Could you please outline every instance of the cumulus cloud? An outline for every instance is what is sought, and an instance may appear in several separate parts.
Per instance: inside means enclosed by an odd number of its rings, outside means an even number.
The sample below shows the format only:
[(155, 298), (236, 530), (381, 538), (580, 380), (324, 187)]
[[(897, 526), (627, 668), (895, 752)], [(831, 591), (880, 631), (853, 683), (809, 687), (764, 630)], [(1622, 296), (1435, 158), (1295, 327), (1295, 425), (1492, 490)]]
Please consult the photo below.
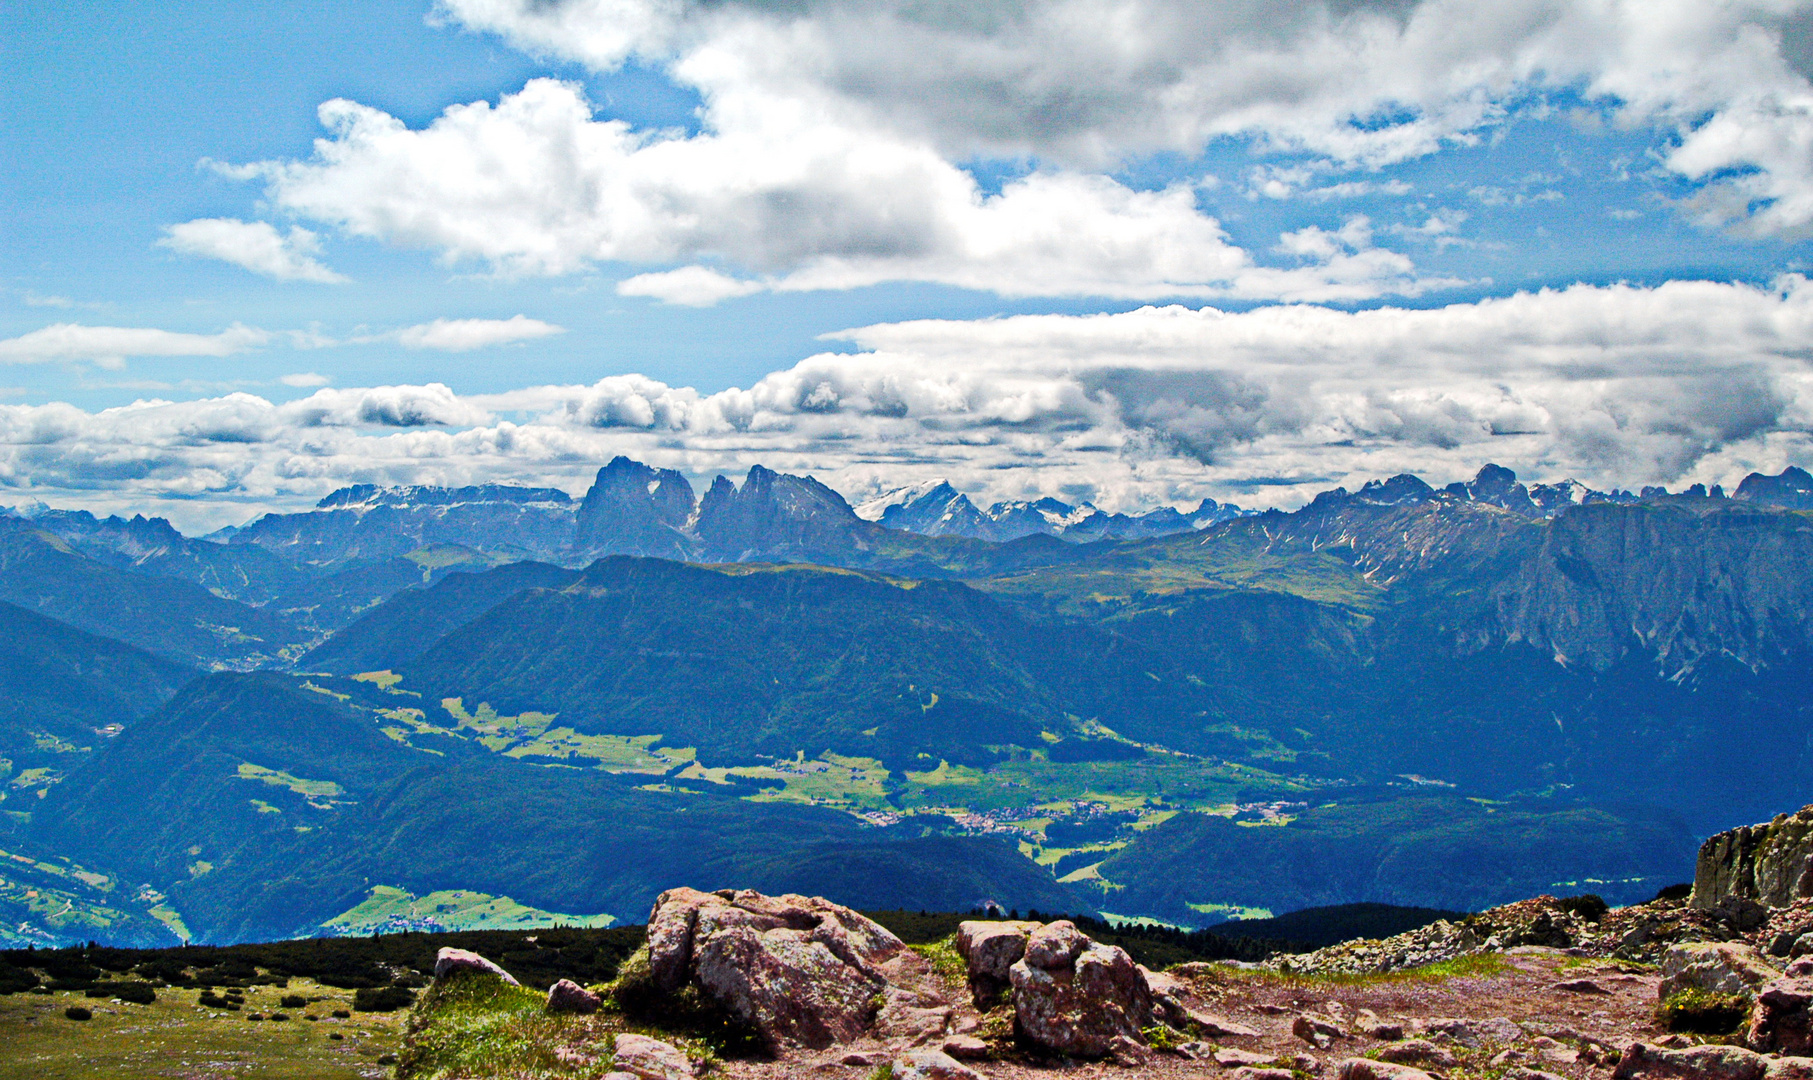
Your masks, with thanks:
[(784, 108), (727, 116), (718, 129), (690, 137), (638, 134), (620, 121), (596, 120), (579, 87), (541, 78), (497, 103), (455, 106), (419, 131), (378, 110), (339, 99), (321, 107), (332, 134), (311, 159), (249, 166), (284, 207), (355, 233), (439, 250), (451, 259), (480, 259), (506, 274), (564, 274), (598, 261), (656, 263), (716, 259), (763, 274), (760, 285), (696, 265), (629, 278), (620, 291), (698, 305), (766, 288), (782, 291), (845, 289), (889, 281), (930, 281), (1020, 296), (1203, 297), (1308, 300), (1411, 294), (1454, 282), (1421, 280), (1404, 257), (1370, 248), (1288, 267), (1260, 266), (1199, 208), (1188, 185), (1141, 192), (1101, 175), (1041, 170), (985, 195), (973, 177), (924, 144)]
[(539, 53), (560, 55), (608, 71), (632, 56), (660, 65), (705, 96), (707, 121), (727, 132), (755, 115), (776, 110), (925, 143), (951, 160), (1028, 155), (1078, 168), (1102, 168), (1154, 150), (1192, 154), (1217, 137), (1234, 136), (1355, 166), (1380, 166), (1473, 140), (1530, 100), (1552, 90), (1577, 93), (1622, 126), (1657, 128), (1663, 163), (1685, 178), (1710, 182), (1729, 198), (1706, 201), (1702, 217), (1737, 220), (1757, 232), (1799, 228), (1813, 219), (1813, 92), (1783, 39), (1804, 34), (1805, 0), (1620, 0), (1346, 0), (1283, 5), (1237, 0), (985, 0), (956, 6), (901, 0), (563, 0), (442, 0), (452, 17)]
[(703, 477), (756, 464), (816, 475), (851, 495), (943, 475), (982, 499), (1083, 494), (1110, 508), (1188, 502), (1207, 495), (1252, 504), (1296, 504), (1317, 488), (1410, 470), (1438, 482), (1469, 476), (1488, 459), (1546, 481), (1572, 476), (1595, 486), (1735, 481), (1751, 470), (1813, 465), (1813, 282), (1789, 276), (1770, 287), (1679, 281), (1653, 288), (1573, 286), (1438, 308), (1346, 311), (1303, 305), (1237, 312), (1173, 305), (1091, 316), (1036, 315), (973, 321), (929, 320), (862, 327), (832, 336), (859, 351), (812, 355), (749, 386), (707, 393), (635, 374), (468, 397), (439, 384), (322, 390), (281, 406), (244, 393), (190, 402), (150, 401), (89, 414), (68, 405), (0, 406), (0, 483), (54, 501), (56, 491), (98, 491), (119, 502), (193, 496), (295, 506), (347, 482), (460, 483), (512, 479), (582, 488), (599, 463), (621, 453)]
[[(697, 306), (760, 290), (848, 289), (885, 281), (927, 281), (1021, 296), (1347, 300), (1422, 293), (1454, 282), (1425, 280), (1398, 254), (1283, 267), (1234, 245), (1187, 185), (1141, 191), (1110, 178), (1124, 163), (1157, 153), (1194, 156), (1216, 139), (1242, 139), (1258, 150), (1310, 156), (1308, 164), (1262, 166), (1248, 187), (1256, 195), (1326, 200), (1404, 192), (1402, 181), (1311, 182), (1333, 168), (1369, 170), (1486, 138), (1494, 126), (1558, 93), (1585, 98), (1588, 116), (1653, 132), (1659, 162), (1700, 189), (1682, 208), (1705, 225), (1775, 233), (1813, 225), (1813, 85), (1785, 58), (1780, 35), (1804, 0), (1618, 0), (1330, 0), (1282, 6), (1243, 0), (990, 0), (958, 5), (899, 0), (442, 0), (447, 17), (530, 50), (610, 71), (634, 56), (701, 94), (698, 133), (642, 130), (597, 116), (575, 85), (540, 78), (495, 101), (456, 105), (419, 130), (373, 107), (335, 99), (319, 109), (329, 133), (309, 159), (259, 162), (226, 170), (262, 182), (276, 207), (357, 235), (429, 249), (451, 262), (479, 261), (503, 275), (568, 274), (601, 262), (675, 266), (625, 279), (622, 293)], [(982, 158), (1034, 160), (1040, 170), (990, 194), (959, 164)]]
[(106, 367), (118, 367), (129, 357), (225, 357), (266, 343), (271, 336), (266, 331), (237, 324), (215, 335), (174, 332), (160, 329), (96, 326), (60, 322), (10, 339), (0, 339), (0, 363), (30, 363), (52, 361), (90, 361)]
[(395, 339), (406, 348), (459, 352), (541, 338), (566, 332), (562, 327), (518, 314), (507, 320), (438, 318), (431, 322), (406, 328), (396, 333)]
[(279, 281), (307, 281), (321, 283), (344, 283), (347, 278), (331, 270), (314, 257), (320, 250), (319, 238), (314, 232), (294, 225), (285, 236), (267, 222), (248, 222), (227, 218), (196, 219), (167, 227), (159, 245), (184, 254), (222, 260)]

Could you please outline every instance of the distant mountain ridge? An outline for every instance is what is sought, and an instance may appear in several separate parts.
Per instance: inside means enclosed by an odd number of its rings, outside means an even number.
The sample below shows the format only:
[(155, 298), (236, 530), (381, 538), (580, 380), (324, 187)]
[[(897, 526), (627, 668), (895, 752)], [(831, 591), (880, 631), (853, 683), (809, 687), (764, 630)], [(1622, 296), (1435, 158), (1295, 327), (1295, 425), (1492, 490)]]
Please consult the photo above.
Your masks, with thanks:
[[(1498, 897), (1463, 854), (1500, 845), (1537, 875), (1551, 835), (1589, 838), (1569, 874), (1615, 875), (1605, 894), (1636, 896), (1670, 874), (1682, 831), (1722, 828), (1808, 794), (1813, 648), (1813, 478), (1794, 468), (1723, 490), (1596, 492), (1574, 483), (1526, 485), (1497, 465), (1441, 489), (1407, 474), (1324, 492), (1299, 510), (1252, 513), (1218, 504), (1123, 517), (1052, 500), (978, 508), (950, 484), (932, 481), (856, 507), (820, 481), (759, 467), (697, 495), (684, 475), (616, 458), (582, 499), (522, 486), (341, 489), (308, 513), (269, 516), (213, 541), (184, 537), (164, 521), (42, 510), (0, 516), (0, 622), (13, 629), (0, 731), (6, 819), (24, 841), (150, 889), (209, 937), (308, 932), (385, 882), (415, 893), (467, 887), (567, 912), (644, 911), (657, 878), (763, 873), (792, 890), (824, 879), (918, 906), (931, 896), (986, 897), (978, 882), (1012, 879), (1018, 897), (1110, 896), (1175, 921), (1214, 909), (1360, 899), (1399, 866), (1456, 879), (1392, 897), (1464, 906)], [(1231, 851), (1243, 867), (1316, 846), (1331, 805), (1376, 804), (1354, 834), (1390, 835), (1405, 792), (1497, 807), (1457, 833), (1437, 800), (1413, 847), (1358, 851), (1338, 880), (1319, 857), (1287, 888), (1189, 869), (1200, 852)], [(903, 883), (864, 870), (880, 835), (916, 870)], [(507, 833), (510, 874), (470, 877)], [(0, 886), (0, 914), (31, 911)]]
[[(838, 561), (851, 553), (899, 545), (875, 529), (935, 539), (968, 539), (997, 545), (1037, 535), (1077, 542), (1140, 540), (1197, 531), (1259, 512), (1206, 498), (1188, 512), (1165, 506), (1137, 513), (1110, 512), (1049, 497), (979, 506), (945, 479), (931, 480), (894, 489), (855, 504), (816, 479), (752, 466), (740, 485), (720, 474), (700, 497), (684, 475), (619, 456), (601, 468), (581, 500), (555, 488), (500, 484), (455, 487), (354, 485), (335, 490), (307, 511), (267, 515), (201, 539), (185, 537), (161, 518), (98, 518), (84, 511), (0, 509), (0, 518), (22, 519), (62, 538), (83, 554), (110, 564), (189, 581), (233, 599), (261, 606), (336, 568), (397, 558), (431, 546), (457, 547), (506, 559), (535, 559), (577, 568), (600, 556), (626, 553), (691, 561)], [(1355, 500), (1369, 505), (1409, 504), (1444, 498), (1498, 507), (1528, 519), (1546, 519), (1578, 506), (1691, 498), (1789, 510), (1813, 509), (1813, 476), (1794, 466), (1775, 476), (1751, 473), (1731, 495), (1696, 484), (1676, 495), (1656, 487), (1600, 492), (1568, 479), (1554, 484), (1522, 484), (1511, 470), (1489, 463), (1471, 480), (1436, 489), (1410, 473), (1368, 483), (1353, 493), (1340, 487), (1319, 493), (1300, 514)]]
[(998, 502), (983, 510), (943, 479), (898, 488), (860, 503), (854, 510), (859, 517), (887, 527), (928, 536), (958, 536), (1000, 543), (1031, 535), (1050, 535), (1084, 542), (1103, 539), (1132, 539), (1179, 533), (1250, 513), (1232, 504), (1223, 505), (1205, 497), (1196, 509), (1186, 514), (1167, 506), (1137, 514), (1105, 513), (1085, 502), (1077, 507), (1049, 497), (1031, 501)]

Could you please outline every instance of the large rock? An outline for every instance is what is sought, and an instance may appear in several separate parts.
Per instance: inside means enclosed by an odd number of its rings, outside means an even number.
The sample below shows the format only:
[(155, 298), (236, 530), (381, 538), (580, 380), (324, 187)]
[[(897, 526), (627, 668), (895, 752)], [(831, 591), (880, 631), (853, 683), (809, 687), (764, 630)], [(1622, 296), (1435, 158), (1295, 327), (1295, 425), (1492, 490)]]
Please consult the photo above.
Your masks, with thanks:
[(1623, 1049), (1612, 1080), (1813, 1080), (1813, 1064), (1801, 1059), (1773, 1058), (1736, 1046), (1703, 1046), (1686, 1049), (1669, 1049), (1635, 1043)]
[(520, 985), (516, 979), (498, 965), (476, 953), (463, 949), (444, 947), (438, 951), (433, 973), (435, 979), (444, 979), (463, 973), (496, 976), (511, 986)]
[(941, 1033), (952, 1015), (925, 961), (884, 928), (852, 910), (821, 898), (787, 895), (771, 897), (748, 890), (710, 893), (676, 888), (660, 895), (651, 914), (647, 938), (649, 978), (657, 992), (672, 993), (692, 984), (774, 1047), (797, 1044), (817, 1049), (855, 1040), (872, 1031), (924, 1040)]
[(1774, 981), (1763, 986), (1757, 995), (1747, 1039), (1750, 1046), (1756, 1050), (1802, 1057), (1813, 1056), (1813, 980), (1788, 978)]
[(695, 1073), (691, 1062), (681, 1050), (669, 1043), (642, 1035), (625, 1033), (617, 1036), (614, 1045), (613, 1070), (643, 1080), (693, 1080)]
[(596, 1012), (602, 1003), (599, 995), (588, 990), (568, 979), (563, 978), (554, 983), (549, 989), (545, 1008), (549, 1014), (590, 1014)]
[(1753, 998), (1761, 986), (1779, 977), (1780, 973), (1765, 962), (1755, 948), (1741, 943), (1717, 942), (1695, 942), (1672, 946), (1663, 956), (1661, 966), (1662, 979), (1658, 988), (1659, 999), (1664, 1000), (1683, 990), (1694, 989)]
[(1430, 1073), (1409, 1065), (1351, 1057), (1340, 1064), (1338, 1075), (1339, 1080), (1434, 1080)]
[(1410, 1039), (1380, 1048), (1375, 1055), (1381, 1060), (1389, 1063), (1441, 1069), (1453, 1068), (1459, 1065), (1459, 1060), (1450, 1050), (1423, 1039)]
[(917, 1050), (905, 1053), (895, 1058), (891, 1064), (891, 1077), (895, 1080), (984, 1080), (979, 1074), (941, 1051), (931, 1050)]
[(1813, 806), (1807, 806), (1792, 815), (1783, 814), (1766, 823), (1741, 827), (1708, 838), (1698, 852), (1693, 890), (1689, 902), (1692, 907), (1711, 910), (1734, 898), (1756, 901), (1771, 907), (1787, 907), (1796, 900), (1813, 896)]
[(1009, 986), (1009, 972), (1012, 965), (1024, 956), (1028, 938), (1041, 924), (1021, 921), (965, 921), (960, 923), (955, 942), (956, 950), (965, 961), (972, 996), (977, 1008), (988, 1008)]
[(1029, 936), (1025, 956), (1009, 968), (1017, 1029), (1024, 1037), (1057, 1052), (1079, 1057), (1102, 1057), (1114, 1051), (1117, 1038), (1144, 1044), (1140, 1031), (1154, 1023), (1153, 996), (1141, 970), (1123, 950), (1093, 942), (1066, 920), (1041, 927)]

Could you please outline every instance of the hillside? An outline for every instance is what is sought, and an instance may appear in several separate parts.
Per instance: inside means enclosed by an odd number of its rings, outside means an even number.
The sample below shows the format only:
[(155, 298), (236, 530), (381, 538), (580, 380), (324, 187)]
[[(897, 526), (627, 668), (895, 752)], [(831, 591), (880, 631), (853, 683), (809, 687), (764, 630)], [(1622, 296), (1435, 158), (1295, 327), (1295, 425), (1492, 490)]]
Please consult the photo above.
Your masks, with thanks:
[[(1403, 476), (1321, 496), (1298, 512), (1235, 516), (1175, 535), (1083, 543), (1039, 533), (1005, 543), (900, 532), (864, 519), (825, 486), (761, 469), (689, 506), (675, 477), (620, 460), (602, 469), (588, 509), (529, 489), (351, 489), (264, 535), (301, 578), (259, 609), (185, 581), (99, 560), (25, 520), (6, 522), (14, 589), (88, 620), (96, 633), (187, 649), (196, 666), (286, 665), (323, 675), (212, 677), (147, 716), (175, 685), (137, 695), (149, 704), (82, 769), (40, 774), (24, 830), (46, 855), (146, 883), (210, 939), (315, 928), (385, 896), (459, 895), (458, 909), (634, 918), (657, 876), (598, 856), (543, 857), (547, 874), (511, 844), (495, 866), (476, 864), (486, 830), (589, 851), (575, 818), (612, 821), (644, 862), (682, 875), (725, 872), (767, 888), (844, 889), (868, 906), (960, 905), (988, 897), (992, 881), (1026, 901), (1205, 925), (1254, 912), (1368, 900), (1462, 909), (1589, 878), (1620, 897), (1681, 876), (1687, 840), (1807, 797), (1809, 703), (1799, 688), (1813, 673), (1804, 515), (1770, 506), (1767, 483), (1742, 500), (1522, 486), (1503, 469), (1442, 490)], [(638, 544), (732, 559), (822, 559), (704, 565), (610, 554), (579, 568), (519, 560), (490, 526), (544, 513), (582, 516), (594, 548), (640, 528)], [(286, 662), (245, 641), (203, 650), (204, 613), (287, 626)], [(169, 539), (152, 524), (108, 520), (90, 533)], [(1266, 883), (1231, 871), (1242, 865), (1304, 867)], [(488, 545), (378, 549), (451, 537)], [(1568, 853), (1550, 878), (1535, 860), (1548, 851)]]
[(0, 603), (0, 784), (0, 805), (34, 795), (84, 761), (100, 745), (160, 706), (196, 673), (193, 669), (109, 639), (92, 635), (12, 604)]
[[(358, 703), (368, 684), (344, 682), (324, 687), (275, 675), (214, 674), (194, 682), (163, 708), (110, 742), (88, 766), (51, 790), (31, 817), (30, 836), (53, 850), (76, 852), (166, 892), (198, 942), (303, 935), (364, 901), (372, 883), (396, 886), (418, 894), (461, 888), (557, 912), (636, 919), (666, 880), (731, 881), (753, 874), (777, 888), (827, 887), (859, 895), (885, 895), (903, 907), (997, 901), (1067, 910), (1079, 900), (1015, 851), (981, 838), (926, 838), (920, 829), (876, 830), (845, 814), (794, 803), (749, 802), (704, 786), (683, 790), (648, 784), (646, 774), (541, 766), (447, 738), (435, 749), (416, 749), (386, 733), (388, 696), (369, 690), (377, 706)], [(878, 889), (867, 868), (880, 853), (913, 873)]]

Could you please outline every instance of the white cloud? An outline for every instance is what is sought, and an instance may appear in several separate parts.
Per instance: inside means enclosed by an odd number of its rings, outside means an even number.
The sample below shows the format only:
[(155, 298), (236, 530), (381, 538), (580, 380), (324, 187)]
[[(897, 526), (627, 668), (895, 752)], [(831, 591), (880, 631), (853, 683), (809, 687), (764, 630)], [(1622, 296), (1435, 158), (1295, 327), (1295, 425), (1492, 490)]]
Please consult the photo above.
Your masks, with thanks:
[(670, 304), (700, 307), (709, 307), (723, 300), (749, 295), (765, 290), (766, 286), (759, 282), (736, 279), (706, 267), (694, 265), (670, 271), (650, 273), (634, 276), (619, 283), (616, 288), (618, 295), (651, 297)]
[(328, 385), (331, 381), (328, 377), (317, 373), (309, 372), (287, 374), (281, 377), (279, 381), (286, 386), (297, 388), (310, 388)]
[(1684, 177), (1710, 182), (1730, 197), (1698, 211), (1707, 222), (1737, 221), (1758, 232), (1797, 229), (1813, 218), (1813, 89), (1782, 53), (1781, 35), (1809, 7), (1803, 0), (1458, 0), (1269, 4), (1240, 0), (979, 0), (958, 6), (907, 0), (808, 0), (784, 5), (744, 0), (441, 0), (452, 17), (535, 52), (561, 55), (605, 71), (636, 55), (702, 92), (708, 126), (729, 134), (768, 114), (804, 118), (824, 127), (886, 133), (905, 142), (930, 146), (949, 160), (1030, 155), (1077, 168), (1102, 168), (1150, 151), (1196, 152), (1216, 137), (1235, 136), (1361, 166), (1379, 166), (1469, 141), (1549, 90), (1581, 95), (1620, 126), (1656, 128), (1663, 162)]
[[(387, 114), (347, 101), (328, 102), (321, 114), (335, 137), (318, 142), (315, 159), (254, 166), (282, 206), (355, 233), (440, 250), (450, 259), (481, 259), (505, 274), (563, 274), (599, 261), (655, 263), (720, 260), (758, 272), (775, 291), (852, 288), (887, 281), (930, 281), (1014, 295), (1095, 295), (1128, 298), (1201, 296), (1304, 300), (1418, 293), (1443, 282), (1422, 281), (1403, 257), (1369, 256), (1283, 269), (1258, 265), (1198, 208), (1189, 186), (1138, 192), (1102, 175), (1039, 171), (986, 196), (971, 176), (925, 145), (782, 108), (724, 115), (718, 129), (692, 137), (641, 136), (619, 121), (596, 121), (576, 86), (541, 78), (498, 102), (451, 107), (425, 129), (412, 130)], [(627, 293), (696, 304), (730, 295), (731, 278), (700, 266), (629, 278)]]
[(61, 322), (9, 339), (0, 339), (0, 362), (25, 363), (56, 361), (89, 361), (108, 367), (118, 367), (127, 357), (223, 357), (265, 344), (271, 336), (265, 331), (237, 324), (215, 335), (173, 332), (160, 329), (94, 326)]
[(431, 322), (406, 328), (396, 333), (394, 339), (407, 348), (459, 352), (541, 338), (566, 332), (562, 327), (518, 314), (507, 320), (438, 318)]
[(285, 237), (267, 222), (247, 222), (227, 217), (195, 220), (167, 227), (159, 245), (184, 254), (222, 260), (279, 281), (307, 281), (319, 283), (343, 283), (349, 279), (331, 270), (314, 257), (320, 250), (319, 238), (314, 232), (294, 225)]
[(273, 506), (302, 504), (345, 482), (460, 483), (514, 479), (581, 489), (599, 463), (618, 453), (703, 476), (756, 464), (815, 475), (851, 495), (943, 475), (982, 499), (1083, 494), (1112, 509), (1213, 497), (1291, 505), (1310, 492), (1254, 479), (1313, 477), (1312, 489), (1410, 470), (1438, 482), (1470, 476), (1483, 461), (1500, 461), (1537, 480), (1572, 476), (1596, 486), (1738, 481), (1747, 471), (1813, 462), (1813, 281), (1791, 276), (1770, 287), (1680, 281), (1653, 288), (1576, 286), (1438, 308), (1343, 311), (1302, 304), (1234, 312), (1175, 306), (1089, 316), (1038, 315), (973, 321), (931, 320), (869, 326), (833, 335), (859, 351), (810, 356), (747, 387), (707, 393), (638, 375), (612, 375), (590, 385), (534, 387), (466, 397), (441, 384), (322, 390), (281, 406), (245, 393), (185, 402), (146, 401), (90, 414), (68, 405), (0, 405), (0, 483), (55, 502), (58, 492), (84, 491), (122, 507), (167, 498), (228, 499)]

